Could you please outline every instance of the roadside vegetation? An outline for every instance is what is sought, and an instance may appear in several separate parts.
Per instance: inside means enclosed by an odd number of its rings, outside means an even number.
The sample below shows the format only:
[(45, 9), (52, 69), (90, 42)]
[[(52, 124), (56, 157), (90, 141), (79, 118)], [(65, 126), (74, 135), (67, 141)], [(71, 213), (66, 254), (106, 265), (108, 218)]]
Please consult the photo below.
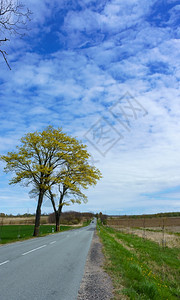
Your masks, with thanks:
[[(33, 233), (34, 223), (35, 216), (29, 214), (14, 216), (10, 216), (0, 213), (0, 244), (3, 244), (21, 240), (28, 239), (33, 237)], [(62, 213), (61, 225), (60, 226), (60, 231), (70, 230), (76, 228), (84, 227), (89, 225), (91, 221), (94, 216), (94, 214), (87, 212), (82, 213), (74, 211), (70, 211)], [(46, 235), (48, 234), (55, 233), (56, 229), (56, 220), (54, 214), (44, 215), (41, 218), (41, 223), (39, 233), (40, 236)]]
[(153, 299), (157, 300), (162, 299), (167, 300), (180, 299), (180, 290), (179, 281), (180, 275), (179, 248), (173, 247), (175, 248), (161, 247), (158, 243), (144, 239), (135, 235), (121, 232), (111, 228), (98, 225), (99, 230), (98, 231), (104, 246), (104, 251), (106, 259), (106, 270), (112, 278), (114, 286), (115, 299)]
[[(5, 226), (0, 226), (0, 244), (4, 244), (13, 242), (18, 241), (27, 240), (25, 239), (33, 238), (33, 234), (34, 226), (32, 225), (3, 225)], [(49, 234), (56, 233), (55, 231), (56, 227), (55, 225), (41, 225), (40, 228), (39, 232), (39, 236), (44, 236)], [(60, 228), (60, 232), (79, 228), (87, 226), (90, 224), (91, 220), (86, 220), (80, 225), (75, 227), (73, 226), (65, 225), (61, 225)]]
[[(0, 227), (0, 244), (3, 244), (18, 241), (28, 239), (33, 237), (33, 232), (34, 226), (32, 225), (5, 225)], [(43, 236), (55, 232), (55, 225), (41, 225), (40, 227), (39, 236)], [(73, 227), (71, 226), (61, 226), (60, 229), (62, 231), (73, 229)]]

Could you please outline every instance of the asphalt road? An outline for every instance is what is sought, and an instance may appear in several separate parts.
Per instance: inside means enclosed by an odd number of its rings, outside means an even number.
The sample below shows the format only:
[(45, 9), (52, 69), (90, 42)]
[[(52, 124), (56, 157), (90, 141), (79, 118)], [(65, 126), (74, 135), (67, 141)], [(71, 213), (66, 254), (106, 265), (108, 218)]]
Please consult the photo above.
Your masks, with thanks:
[(0, 247), (0, 299), (3, 300), (49, 300), (53, 299), (64, 300), (72, 300), (77, 299), (78, 292), (83, 275), (86, 260), (95, 227), (95, 222), (88, 226), (80, 229), (78, 229), (29, 240), (22, 242), (18, 242)]

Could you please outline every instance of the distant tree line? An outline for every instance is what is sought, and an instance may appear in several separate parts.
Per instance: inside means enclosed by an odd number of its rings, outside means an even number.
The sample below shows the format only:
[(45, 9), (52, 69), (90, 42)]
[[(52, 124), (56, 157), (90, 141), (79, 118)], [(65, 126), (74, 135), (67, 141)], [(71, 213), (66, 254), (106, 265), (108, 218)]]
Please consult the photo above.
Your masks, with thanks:
[(150, 214), (134, 215), (119, 215), (107, 216), (110, 218), (115, 218), (115, 217), (124, 219), (127, 218), (135, 219), (150, 218), (154, 218), (158, 217), (156, 218), (163, 217), (180, 217), (180, 212), (168, 212), (164, 213)]
[[(92, 219), (94, 216), (94, 214), (92, 213), (82, 213), (74, 211), (71, 211), (67, 212), (62, 212), (61, 215), (61, 224), (73, 225), (78, 224), (84, 221), (88, 221)], [(48, 223), (56, 223), (56, 218), (55, 213), (53, 213), (49, 215), (48, 219)]]

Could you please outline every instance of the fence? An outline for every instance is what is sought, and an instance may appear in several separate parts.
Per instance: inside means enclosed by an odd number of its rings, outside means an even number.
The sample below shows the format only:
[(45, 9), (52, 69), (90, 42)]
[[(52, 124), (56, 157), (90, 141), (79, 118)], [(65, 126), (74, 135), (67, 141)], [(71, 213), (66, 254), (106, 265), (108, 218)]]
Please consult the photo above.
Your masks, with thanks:
[(140, 236), (144, 239), (148, 238), (153, 239), (153, 236), (150, 236), (150, 234), (149, 229), (151, 232), (152, 230), (151, 235), (156, 235), (156, 241), (164, 247), (167, 245), (167, 239), (169, 244), (171, 243), (172, 245), (173, 236), (168, 236), (170, 235), (165, 232), (174, 232), (180, 232), (180, 217), (159, 217), (155, 218), (151, 217), (153, 218), (136, 218), (138, 219), (130, 218), (108, 218), (107, 223), (107, 225), (125, 232), (131, 234), (136, 234)]
[(135, 219), (131, 218), (111, 218), (113, 219), (108, 218), (107, 223), (108, 226), (112, 226), (113, 225), (121, 227), (161, 227), (161, 229), (164, 225), (164, 227), (173, 226), (180, 226), (180, 217), (169, 217), (163, 218), (165, 217), (161, 217), (157, 218), (139, 218)]

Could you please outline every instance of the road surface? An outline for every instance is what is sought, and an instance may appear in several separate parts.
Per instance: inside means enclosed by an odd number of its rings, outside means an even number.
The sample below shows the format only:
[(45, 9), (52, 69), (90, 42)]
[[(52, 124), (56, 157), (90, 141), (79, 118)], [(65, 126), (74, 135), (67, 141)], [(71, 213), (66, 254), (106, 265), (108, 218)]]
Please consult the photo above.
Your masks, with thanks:
[(94, 221), (92, 224), (86, 227), (38, 238), (6, 245), (0, 247), (0, 299), (3, 300), (52, 300), (56, 299), (63, 300), (76, 300), (78, 292), (83, 275), (85, 265), (96, 223)]

